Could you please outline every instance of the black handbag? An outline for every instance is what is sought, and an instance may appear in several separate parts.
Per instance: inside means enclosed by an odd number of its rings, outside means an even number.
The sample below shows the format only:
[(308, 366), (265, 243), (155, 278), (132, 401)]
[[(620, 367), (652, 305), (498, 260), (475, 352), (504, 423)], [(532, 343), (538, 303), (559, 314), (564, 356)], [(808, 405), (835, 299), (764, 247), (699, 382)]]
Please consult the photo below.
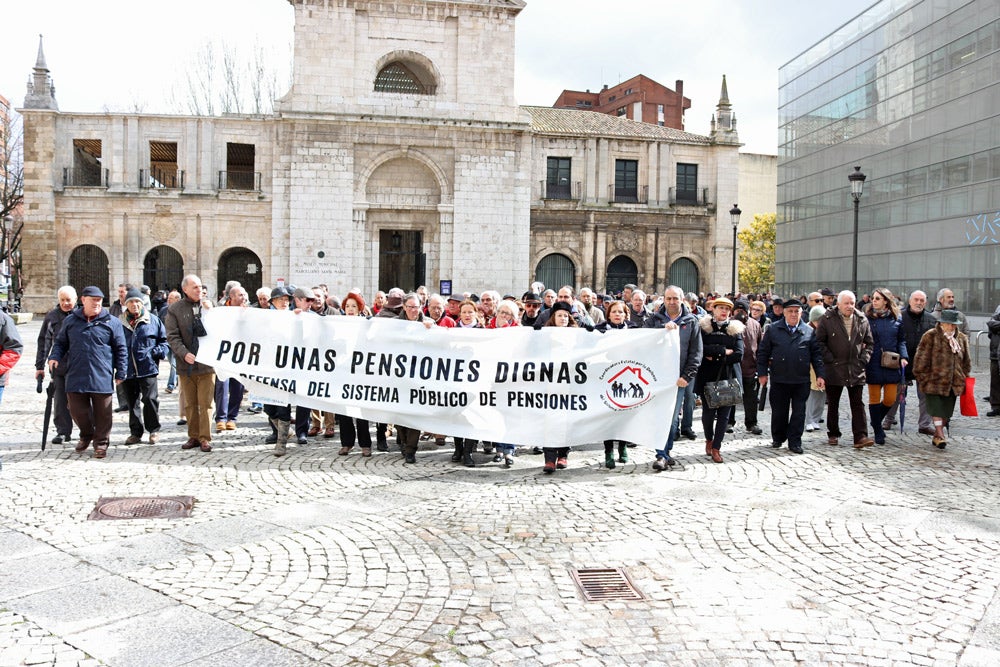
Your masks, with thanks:
[(739, 381), (734, 377), (730, 377), (725, 380), (721, 379), (723, 370), (729, 375), (729, 364), (725, 364), (723, 368), (720, 368), (719, 375), (716, 381), (706, 383), (703, 390), (703, 399), (709, 409), (738, 405), (742, 400), (742, 388)]

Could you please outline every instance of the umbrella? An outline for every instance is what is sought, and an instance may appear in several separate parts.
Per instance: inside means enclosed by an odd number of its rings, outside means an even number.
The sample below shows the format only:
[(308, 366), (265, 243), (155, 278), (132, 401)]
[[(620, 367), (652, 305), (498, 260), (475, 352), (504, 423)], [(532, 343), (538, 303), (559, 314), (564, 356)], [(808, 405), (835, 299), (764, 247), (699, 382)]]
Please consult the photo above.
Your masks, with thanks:
[(901, 369), (902, 377), (902, 381), (900, 384), (900, 391), (898, 399), (898, 418), (900, 431), (900, 435), (904, 433), (904, 429), (906, 406), (907, 385), (905, 377), (905, 369)]
[[(54, 383), (50, 381), (45, 391), (47, 397), (45, 407), (43, 421), (42, 437), (41, 448), (43, 452), (46, 448), (47, 436), (50, 424), (53, 403), (55, 392)], [(40, 394), (42, 385), (42, 377), (38, 381), (37, 390)]]
[(768, 386), (766, 382), (760, 388), (760, 394), (758, 404), (758, 410), (762, 411), (765, 409), (767, 397), (768, 390)]

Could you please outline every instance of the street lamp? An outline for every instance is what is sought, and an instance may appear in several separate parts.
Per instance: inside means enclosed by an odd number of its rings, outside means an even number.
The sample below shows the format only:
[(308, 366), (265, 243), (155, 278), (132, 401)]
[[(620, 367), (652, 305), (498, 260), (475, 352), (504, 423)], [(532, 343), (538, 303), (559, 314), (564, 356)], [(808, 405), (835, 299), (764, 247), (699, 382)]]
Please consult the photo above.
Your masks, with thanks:
[(853, 199), (854, 209), (853, 247), (852, 260), (852, 290), (857, 296), (858, 292), (858, 278), (857, 274), (858, 264), (859, 211), (859, 203), (863, 190), (864, 183), (866, 179), (866, 175), (860, 171), (860, 166), (854, 166), (854, 172), (850, 173), (848, 177), (851, 188), (851, 195)]
[(737, 204), (734, 204), (733, 208), (729, 211), (733, 228), (732, 266), (732, 285), (731, 292), (735, 298), (736, 293), (737, 277), (737, 232), (742, 211), (739, 209)]

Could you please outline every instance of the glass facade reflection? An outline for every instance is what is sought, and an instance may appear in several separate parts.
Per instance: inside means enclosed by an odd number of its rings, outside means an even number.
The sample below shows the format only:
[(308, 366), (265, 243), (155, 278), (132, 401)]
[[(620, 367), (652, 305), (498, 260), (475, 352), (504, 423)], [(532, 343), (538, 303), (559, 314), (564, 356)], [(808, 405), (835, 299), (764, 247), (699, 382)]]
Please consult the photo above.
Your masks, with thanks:
[(853, 202), (847, 177), (856, 165), (868, 176), (860, 204), (858, 282), (862, 294), (882, 285), (901, 295), (920, 288), (933, 300), (938, 288), (953, 288), (959, 308), (970, 314), (991, 314), (1000, 302), (1000, 3), (995, 0), (882, 0), (780, 69), (777, 256), (775, 291), (781, 295), (806, 293), (824, 285), (843, 290), (851, 287), (853, 227)]

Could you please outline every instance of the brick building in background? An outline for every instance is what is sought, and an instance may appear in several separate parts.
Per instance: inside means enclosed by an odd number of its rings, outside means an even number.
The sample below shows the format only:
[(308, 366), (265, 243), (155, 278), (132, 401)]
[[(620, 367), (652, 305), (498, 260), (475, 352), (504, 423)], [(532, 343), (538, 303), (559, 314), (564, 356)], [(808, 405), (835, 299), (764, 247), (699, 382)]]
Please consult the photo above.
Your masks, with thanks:
[(674, 91), (644, 75), (640, 74), (612, 87), (605, 85), (600, 92), (564, 90), (553, 105), (554, 108), (584, 110), (607, 114), (684, 131), (684, 112), (691, 107), (691, 100), (683, 96), (683, 80), (676, 80)]

